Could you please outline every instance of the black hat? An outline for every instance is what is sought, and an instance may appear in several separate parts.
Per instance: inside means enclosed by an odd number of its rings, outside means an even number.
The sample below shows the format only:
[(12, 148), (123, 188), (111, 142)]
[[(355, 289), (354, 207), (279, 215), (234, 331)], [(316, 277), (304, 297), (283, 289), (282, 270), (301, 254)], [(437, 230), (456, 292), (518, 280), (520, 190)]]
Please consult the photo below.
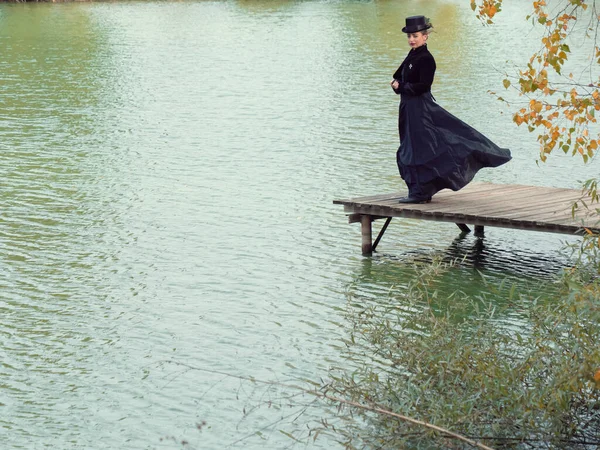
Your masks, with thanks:
[(403, 33), (413, 33), (425, 30), (430, 28), (433, 26), (429, 22), (424, 16), (420, 15), (418, 16), (412, 16), (406, 18), (406, 26), (402, 30)]

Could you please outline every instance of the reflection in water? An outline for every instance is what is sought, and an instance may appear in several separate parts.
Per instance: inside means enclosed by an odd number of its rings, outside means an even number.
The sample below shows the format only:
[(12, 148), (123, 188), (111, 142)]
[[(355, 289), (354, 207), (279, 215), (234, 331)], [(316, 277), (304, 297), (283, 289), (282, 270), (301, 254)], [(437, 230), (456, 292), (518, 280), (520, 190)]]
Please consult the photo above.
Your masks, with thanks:
[(485, 269), (487, 252), (485, 246), (485, 239), (482, 237), (476, 237), (472, 243), (468, 242), (468, 232), (462, 232), (458, 237), (453, 240), (451, 245), (447, 248), (447, 256), (453, 261), (467, 261), (472, 264), (474, 269)]
[(446, 248), (425, 250), (421, 249), (411, 250), (398, 255), (377, 254), (372, 258), (365, 258), (358, 273), (353, 277), (347, 288), (351, 298), (350, 303), (358, 306), (358, 310), (390, 301), (390, 295), (400, 295), (410, 289), (410, 285), (419, 274), (430, 270), (431, 265), (438, 266), (439, 270), (431, 280), (431, 292), (435, 291), (437, 297), (460, 299), (464, 294), (484, 304), (491, 303), (508, 309), (505, 318), (512, 325), (526, 318), (526, 314), (517, 309), (510, 310), (510, 306), (515, 296), (521, 296), (539, 301), (550, 301), (559, 291), (558, 279), (563, 268), (569, 265), (569, 259), (554, 252), (534, 254), (526, 250), (508, 249), (500, 242), (466, 233), (459, 233)]
[(550, 279), (559, 275), (562, 269), (569, 265), (569, 259), (556, 253), (550, 254), (533, 254), (528, 251), (519, 251), (519, 249), (511, 249), (510, 253), (498, 241), (475, 236), (467, 233), (461, 233), (452, 242), (445, 252), (444, 259), (454, 262), (459, 265), (468, 267), (507, 277), (516, 277), (530, 280), (543, 279)]

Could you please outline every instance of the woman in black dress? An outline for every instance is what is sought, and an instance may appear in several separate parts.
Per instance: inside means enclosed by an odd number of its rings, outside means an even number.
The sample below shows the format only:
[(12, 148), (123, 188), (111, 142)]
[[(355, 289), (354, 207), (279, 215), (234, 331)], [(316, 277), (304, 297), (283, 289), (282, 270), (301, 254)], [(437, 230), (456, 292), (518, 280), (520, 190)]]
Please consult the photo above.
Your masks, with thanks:
[(391, 84), (394, 92), (401, 95), (399, 110), (399, 128), (400, 146), (397, 152), (397, 162), (401, 177), (407, 183), (409, 195), (400, 199), (400, 203), (429, 203), (433, 195), (444, 188), (456, 191), (467, 185), (473, 178), (479, 169), (486, 167), (496, 167), (511, 160), (510, 151), (499, 147), (473, 128), (456, 118), (437, 104), (430, 93), (436, 68), (435, 60), (427, 48), (427, 41), (431, 24), (424, 16), (411, 16), (406, 19), (406, 25), (402, 30), (407, 36), (411, 50), (394, 75)]

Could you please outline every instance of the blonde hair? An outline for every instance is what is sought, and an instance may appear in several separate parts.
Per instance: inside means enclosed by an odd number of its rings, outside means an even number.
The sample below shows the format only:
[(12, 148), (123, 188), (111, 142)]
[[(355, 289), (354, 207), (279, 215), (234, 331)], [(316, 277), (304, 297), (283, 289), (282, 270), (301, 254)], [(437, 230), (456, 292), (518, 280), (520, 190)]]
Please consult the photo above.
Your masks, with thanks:
[(433, 31), (433, 27), (429, 22), (430, 27), (424, 30), (420, 31), (422, 33), (427, 36), (431, 34), (434, 30)]
[[(426, 29), (414, 32), (415, 33), (421, 33), (426, 36), (429, 36), (433, 31), (433, 25), (432, 27), (430, 23), (430, 27)], [(408, 34), (414, 34), (412, 33), (405, 33)]]

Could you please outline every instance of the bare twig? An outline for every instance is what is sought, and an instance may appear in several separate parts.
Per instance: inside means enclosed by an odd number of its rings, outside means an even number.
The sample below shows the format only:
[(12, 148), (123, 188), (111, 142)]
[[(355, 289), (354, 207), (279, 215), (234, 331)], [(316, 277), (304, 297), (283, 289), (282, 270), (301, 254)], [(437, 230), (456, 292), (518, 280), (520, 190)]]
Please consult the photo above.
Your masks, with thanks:
[(307, 391), (307, 392), (317, 396), (323, 398), (339, 403), (351, 406), (357, 408), (397, 418), (403, 421), (431, 429), (443, 434), (465, 442), (473, 446), (486, 450), (493, 450), (492, 448), (446, 429), (435, 425), (406, 416), (378, 407), (374, 407), (365, 405), (355, 402), (336, 397), (331, 396), (327, 394), (317, 392)]
[[(396, 418), (402, 421), (433, 430), (444, 435), (461, 441), (478, 448), (485, 450), (493, 450), (492, 448), (481, 443), (468, 438), (464, 436), (433, 424), (393, 412), (377, 406), (371, 406), (337, 397), (332, 396), (326, 393), (315, 390), (311, 390), (295, 385), (259, 380), (252, 377), (233, 375), (220, 371), (197, 367), (181, 362), (167, 360), (162, 362), (185, 367), (191, 370), (196, 370), (209, 373), (229, 376), (237, 379), (259, 384), (274, 385), (286, 388), (298, 390), (307, 394), (334, 402), (340, 405), (345, 405), (367, 411)], [(245, 436), (242, 440), (250, 436)], [(291, 416), (296, 413), (288, 415)]]

